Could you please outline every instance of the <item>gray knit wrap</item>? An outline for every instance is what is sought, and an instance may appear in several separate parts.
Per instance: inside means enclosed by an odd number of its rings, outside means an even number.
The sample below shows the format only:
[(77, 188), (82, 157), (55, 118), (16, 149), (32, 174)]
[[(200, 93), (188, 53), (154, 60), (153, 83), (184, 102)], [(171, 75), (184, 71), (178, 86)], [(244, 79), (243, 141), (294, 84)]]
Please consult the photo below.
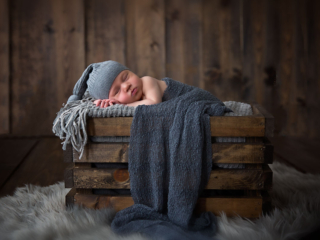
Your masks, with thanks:
[(81, 100), (83, 95), (87, 90), (92, 97), (96, 99), (109, 99), (109, 92), (112, 85), (115, 79), (121, 72), (125, 70), (129, 70), (127, 67), (115, 61), (110, 60), (102, 62), (90, 64), (85, 70), (80, 78), (75, 85), (73, 91), (73, 95), (70, 96), (67, 102), (68, 103), (78, 100)]

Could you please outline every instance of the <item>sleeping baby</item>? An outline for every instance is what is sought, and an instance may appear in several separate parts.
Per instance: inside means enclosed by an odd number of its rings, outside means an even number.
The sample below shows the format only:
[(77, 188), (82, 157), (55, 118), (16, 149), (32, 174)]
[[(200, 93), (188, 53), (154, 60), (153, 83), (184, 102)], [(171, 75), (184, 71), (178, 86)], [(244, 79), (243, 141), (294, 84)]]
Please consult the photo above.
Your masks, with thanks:
[(140, 78), (126, 67), (119, 63), (111, 60), (103, 62), (90, 64), (84, 72), (76, 84), (73, 91), (73, 95), (68, 99), (68, 103), (76, 100), (80, 100), (85, 91), (88, 90), (90, 95), (95, 99), (94, 104), (103, 108), (116, 104), (123, 104), (128, 106), (149, 105), (160, 103), (162, 100), (163, 94), (167, 86), (165, 82), (149, 76), (142, 77)]

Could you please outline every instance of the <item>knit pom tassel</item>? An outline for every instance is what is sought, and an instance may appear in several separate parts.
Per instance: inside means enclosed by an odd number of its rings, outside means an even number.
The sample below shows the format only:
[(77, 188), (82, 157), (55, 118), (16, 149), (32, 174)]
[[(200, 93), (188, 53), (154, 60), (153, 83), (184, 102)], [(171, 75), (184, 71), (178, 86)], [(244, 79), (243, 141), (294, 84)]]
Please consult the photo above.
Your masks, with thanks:
[(83, 99), (78, 101), (71, 102), (67, 104), (62, 108), (60, 110), (57, 114), (57, 116), (53, 123), (53, 127), (52, 132), (62, 140), (64, 140), (62, 149), (66, 151), (66, 145), (71, 143), (74, 149), (80, 153), (80, 160), (82, 156), (84, 148), (87, 142), (88, 137), (86, 130), (86, 120), (89, 110), (93, 105), (91, 97), (87, 99)]

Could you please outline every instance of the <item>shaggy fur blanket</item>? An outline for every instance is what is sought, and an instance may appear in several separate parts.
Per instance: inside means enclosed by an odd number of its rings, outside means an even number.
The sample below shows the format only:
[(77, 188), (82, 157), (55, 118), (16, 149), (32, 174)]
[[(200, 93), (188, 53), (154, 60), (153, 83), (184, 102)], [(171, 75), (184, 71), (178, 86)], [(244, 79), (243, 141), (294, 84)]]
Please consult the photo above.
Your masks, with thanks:
[[(20, 240), (33, 239), (44, 239), (48, 240), (52, 239), (59, 240), (63, 239), (78, 240), (95, 239), (124, 240), (128, 239), (135, 240), (147, 239), (138, 234), (131, 235), (126, 237), (120, 237), (112, 232), (110, 227), (110, 223), (116, 212), (112, 209), (92, 210), (79, 207), (65, 209), (65, 196), (69, 190), (64, 188), (64, 184), (62, 182), (46, 187), (42, 187), (30, 185), (17, 189), (13, 196), (4, 197), (0, 199), (0, 240), (11, 239)], [(218, 239), (273, 240), (298, 239), (310, 232), (320, 221), (320, 175), (304, 174), (282, 164), (276, 162), (270, 166), (274, 174), (274, 183), (272, 191), (270, 192), (275, 209), (270, 215), (263, 215), (259, 219), (252, 221), (238, 217), (232, 218), (228, 218), (223, 214), (218, 219)]]

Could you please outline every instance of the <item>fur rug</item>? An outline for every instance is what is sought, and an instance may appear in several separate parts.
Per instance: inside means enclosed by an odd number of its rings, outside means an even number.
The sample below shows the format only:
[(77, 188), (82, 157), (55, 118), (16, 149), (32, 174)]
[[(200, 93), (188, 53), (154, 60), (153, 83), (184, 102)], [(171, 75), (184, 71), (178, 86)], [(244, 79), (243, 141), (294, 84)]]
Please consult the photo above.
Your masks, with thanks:
[[(121, 237), (113, 233), (110, 228), (110, 223), (115, 213), (114, 209), (93, 210), (76, 207), (68, 209), (65, 208), (65, 196), (69, 189), (64, 189), (64, 184), (62, 182), (46, 187), (41, 187), (30, 185), (17, 189), (14, 195), (0, 198), (0, 239), (13, 239), (20, 240), (31, 239), (50, 239), (89, 240), (93, 239), (124, 240), (128, 239), (133, 240), (147, 239), (138, 234), (125, 237)], [(304, 174), (282, 164), (276, 162), (270, 166), (274, 173), (274, 189), (270, 192), (273, 203), (276, 208), (270, 215), (265, 215), (254, 221), (250, 221), (239, 217), (232, 218), (228, 218), (224, 215), (218, 218), (218, 238), (228, 240), (234, 239), (257, 240), (298, 239), (314, 229), (317, 223), (320, 223), (320, 175)]]

